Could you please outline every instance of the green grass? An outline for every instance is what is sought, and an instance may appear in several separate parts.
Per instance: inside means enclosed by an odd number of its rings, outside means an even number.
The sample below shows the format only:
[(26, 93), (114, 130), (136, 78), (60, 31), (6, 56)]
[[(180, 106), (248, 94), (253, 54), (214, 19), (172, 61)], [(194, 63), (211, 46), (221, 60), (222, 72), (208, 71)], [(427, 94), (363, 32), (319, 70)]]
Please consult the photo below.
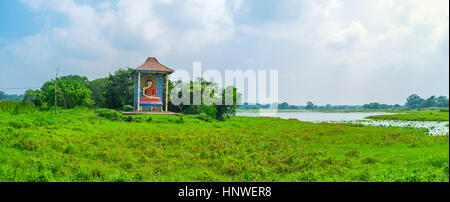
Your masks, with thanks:
[(447, 111), (428, 111), (430, 110), (424, 111), (419, 111), (415, 110), (417, 111), (407, 111), (406, 113), (389, 115), (382, 115), (370, 116), (366, 118), (372, 119), (391, 120), (399, 120), (420, 121), (449, 121), (449, 112)]
[(449, 181), (449, 136), (436, 137), (427, 135), (418, 130), (410, 129), (374, 127), (344, 124), (313, 123), (275, 118), (249, 117), (233, 117), (224, 122), (212, 121), (208, 122), (200, 120), (197, 116), (183, 116), (183, 121), (177, 116), (165, 116), (161, 115), (141, 116), (141, 122), (111, 121), (99, 116), (92, 110), (64, 110), (55, 115), (50, 112), (36, 112), (12, 114), (8, 112), (0, 112), (0, 181), (403, 181)]

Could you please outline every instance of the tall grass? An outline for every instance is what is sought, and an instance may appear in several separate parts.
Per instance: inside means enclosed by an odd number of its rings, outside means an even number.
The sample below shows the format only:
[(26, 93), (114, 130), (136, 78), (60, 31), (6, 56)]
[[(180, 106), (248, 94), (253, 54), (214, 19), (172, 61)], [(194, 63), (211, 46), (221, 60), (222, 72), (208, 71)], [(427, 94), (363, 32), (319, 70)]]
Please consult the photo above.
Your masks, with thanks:
[(193, 115), (175, 116), (153, 115), (134, 116), (133, 120), (138, 117), (144, 121), (128, 121), (127, 117), (111, 121), (110, 111), (74, 109), (62, 110), (57, 114), (46, 112), (12, 115), (7, 112), (0, 112), (0, 181), (442, 181), (449, 182), (449, 136), (433, 137), (413, 129), (376, 127), (348, 124), (313, 123), (275, 118), (251, 117), (231, 117), (228, 121), (202, 120)]
[(22, 113), (32, 113), (36, 112), (40, 110), (40, 108), (36, 107), (34, 104), (30, 103), (26, 103), (15, 101), (0, 101), (0, 112), (8, 112), (13, 115), (16, 115)]
[(411, 110), (413, 111), (408, 111), (404, 113), (399, 114), (387, 115), (378, 115), (366, 117), (369, 119), (388, 120), (397, 120), (418, 121), (449, 121), (449, 112), (444, 110), (437, 111), (427, 110)]

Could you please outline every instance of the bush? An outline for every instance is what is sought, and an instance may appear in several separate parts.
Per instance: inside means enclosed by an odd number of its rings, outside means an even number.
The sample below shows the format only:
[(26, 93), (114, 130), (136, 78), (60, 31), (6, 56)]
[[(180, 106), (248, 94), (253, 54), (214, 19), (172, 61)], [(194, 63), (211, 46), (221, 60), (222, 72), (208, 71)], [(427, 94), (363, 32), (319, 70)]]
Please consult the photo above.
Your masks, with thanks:
[(183, 124), (184, 123), (184, 119), (183, 115), (178, 115), (178, 119), (179, 118), (176, 122), (177, 123)]
[(208, 122), (212, 122), (211, 121), (212, 118), (205, 113), (199, 113), (201, 114), (197, 115), (197, 118), (204, 121)]
[(129, 122), (133, 121), (133, 117), (131, 116), (125, 116), (124, 119), (124, 121)]
[(135, 120), (133, 121), (139, 123), (143, 122), (142, 118), (140, 117), (136, 117), (132, 120)]
[(130, 105), (124, 105), (123, 108), (124, 111), (134, 111), (134, 107)]
[(213, 118), (215, 118), (217, 113), (217, 111), (215, 107), (213, 106), (215, 105), (211, 105), (201, 104), (203, 105), (199, 105), (197, 109), (198, 109), (199, 114), (204, 113), (209, 116)]
[(10, 122), (9, 121), (9, 125), (14, 128), (18, 129), (23, 128), (28, 128), (34, 125), (29, 121), (27, 120), (14, 120)]
[[(135, 122), (139, 123), (143, 122), (143, 121), (142, 117), (136, 116), (126, 116), (119, 112), (111, 109), (97, 109), (96, 112), (98, 115), (99, 116), (107, 119), (113, 121), (118, 121)], [(148, 119), (150, 120), (146, 120), (149, 122), (151, 121), (151, 118)]]
[(113, 121), (119, 121), (123, 119), (123, 115), (120, 113), (114, 110), (108, 109), (97, 109), (96, 112), (99, 116), (107, 119)]

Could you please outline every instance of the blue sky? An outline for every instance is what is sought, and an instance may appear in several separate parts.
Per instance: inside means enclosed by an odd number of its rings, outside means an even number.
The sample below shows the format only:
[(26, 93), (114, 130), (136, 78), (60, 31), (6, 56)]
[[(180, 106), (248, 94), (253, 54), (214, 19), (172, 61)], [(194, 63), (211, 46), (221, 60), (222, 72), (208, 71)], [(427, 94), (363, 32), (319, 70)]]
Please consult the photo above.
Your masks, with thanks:
[[(19, 38), (39, 32), (39, 27), (33, 20), (33, 13), (29, 12), (27, 8), (23, 6), (21, 2), (15, 1), (0, 1), (0, 6), (1, 10), (0, 15), (0, 19), (3, 19), (0, 25), (0, 32), (2, 38)], [(12, 19), (10, 20), (4, 20), (6, 19)]]
[[(74, 0), (9, 0), (0, 2), (0, 88), (27, 87), (38, 87), (54, 76), (56, 65), (60, 65), (62, 74), (80, 74), (92, 79), (106, 76), (121, 67), (134, 67), (144, 62), (146, 57), (155, 56), (165, 65), (178, 69), (191, 70), (193, 61), (201, 61), (204, 69), (279, 69), (279, 100), (295, 104), (303, 104), (309, 101), (319, 104), (362, 104), (374, 101), (391, 104), (403, 104), (408, 95), (416, 93), (423, 97), (434, 95), (448, 95), (449, 71), (449, 19), (448, 0), (425, 1), (417, 0), (377, 0), (365, 1), (343, 0), (282, 0), (216, 0), (212, 1), (192, 0), (118, 0), (114, 1)], [(19, 89), (6, 91), (10, 93), (20, 93)]]

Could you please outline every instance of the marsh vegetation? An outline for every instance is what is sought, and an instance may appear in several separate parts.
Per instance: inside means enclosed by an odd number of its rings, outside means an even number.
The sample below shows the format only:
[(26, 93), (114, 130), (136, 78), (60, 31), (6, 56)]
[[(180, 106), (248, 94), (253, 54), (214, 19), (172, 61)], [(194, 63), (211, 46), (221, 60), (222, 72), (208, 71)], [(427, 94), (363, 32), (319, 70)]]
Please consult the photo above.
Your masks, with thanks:
[(298, 120), (263, 117), (230, 117), (225, 122), (198, 115), (169, 116), (155, 115), (144, 115), (130, 118), (109, 112), (79, 108), (64, 110), (55, 115), (51, 112), (38, 110), (30, 105), (15, 108), (10, 102), (6, 108), (0, 104), (0, 181), (404, 181), (449, 181), (449, 136), (430, 136), (417, 129), (408, 128), (376, 127), (344, 123), (321, 123), (303, 122)]

